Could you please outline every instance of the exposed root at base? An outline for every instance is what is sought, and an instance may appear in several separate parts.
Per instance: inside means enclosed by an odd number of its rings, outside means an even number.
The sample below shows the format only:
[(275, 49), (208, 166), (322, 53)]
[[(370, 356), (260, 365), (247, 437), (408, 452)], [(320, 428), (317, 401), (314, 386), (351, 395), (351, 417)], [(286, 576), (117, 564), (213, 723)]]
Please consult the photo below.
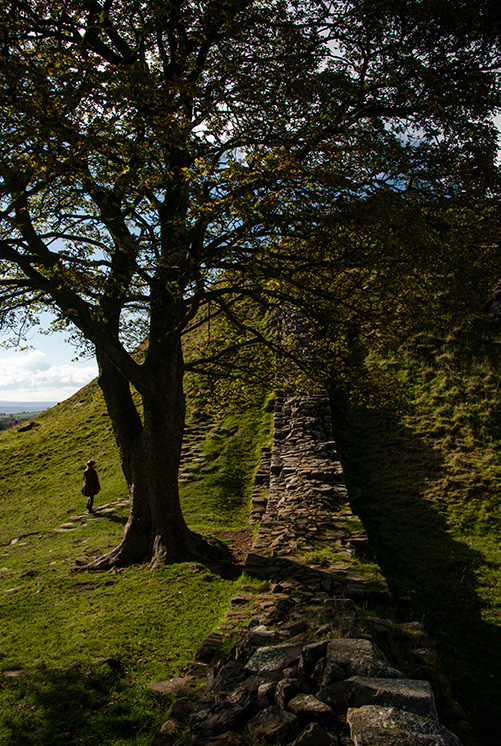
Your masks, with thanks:
[(92, 572), (103, 572), (135, 565), (144, 565), (148, 564), (151, 570), (158, 569), (167, 565), (188, 562), (198, 562), (208, 567), (217, 574), (224, 575), (234, 575), (233, 567), (235, 563), (232, 554), (226, 545), (221, 541), (212, 537), (206, 537), (192, 532), (189, 537), (189, 546), (172, 550), (167, 549), (162, 545), (155, 550), (151, 549), (145, 552), (133, 551), (122, 543), (114, 549), (84, 565), (76, 565), (72, 568), (73, 572), (87, 571)]

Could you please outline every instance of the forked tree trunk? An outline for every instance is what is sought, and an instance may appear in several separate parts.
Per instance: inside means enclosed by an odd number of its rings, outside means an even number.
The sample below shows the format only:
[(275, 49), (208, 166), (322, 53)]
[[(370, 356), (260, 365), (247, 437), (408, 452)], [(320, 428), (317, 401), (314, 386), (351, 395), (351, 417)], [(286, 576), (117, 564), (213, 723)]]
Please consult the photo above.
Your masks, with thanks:
[(182, 383), (182, 352), (175, 350), (168, 360), (159, 361), (154, 371), (150, 369), (142, 392), (143, 416), (142, 421), (132, 399), (129, 383), (102, 353), (97, 352), (100, 373), (99, 380), (111, 419), (131, 502), (130, 514), (120, 546), (92, 563), (89, 567), (99, 569), (148, 562), (154, 567), (172, 562), (203, 559), (205, 542), (202, 537), (190, 531), (183, 517), (179, 501), (178, 475), (185, 417), (185, 405)]

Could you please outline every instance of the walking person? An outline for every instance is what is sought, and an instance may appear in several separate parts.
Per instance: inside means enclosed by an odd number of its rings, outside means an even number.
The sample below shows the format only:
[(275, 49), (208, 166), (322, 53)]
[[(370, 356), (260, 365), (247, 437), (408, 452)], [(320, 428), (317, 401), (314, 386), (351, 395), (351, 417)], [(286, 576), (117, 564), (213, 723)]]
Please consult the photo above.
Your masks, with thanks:
[(98, 475), (95, 469), (95, 462), (91, 459), (86, 464), (86, 468), (83, 474), (83, 483), (81, 491), (83, 495), (88, 497), (88, 499), (86, 507), (89, 512), (93, 512), (93, 503), (94, 497), (100, 490), (100, 485)]

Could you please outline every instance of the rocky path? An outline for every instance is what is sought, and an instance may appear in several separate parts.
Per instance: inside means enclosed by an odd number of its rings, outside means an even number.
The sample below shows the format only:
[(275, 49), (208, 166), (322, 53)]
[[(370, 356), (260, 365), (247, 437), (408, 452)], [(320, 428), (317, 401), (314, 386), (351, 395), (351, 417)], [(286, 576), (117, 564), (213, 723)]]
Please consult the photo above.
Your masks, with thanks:
[(93, 513), (91, 513), (86, 510), (81, 513), (77, 513), (68, 517), (65, 522), (54, 528), (54, 531), (58, 533), (65, 533), (73, 531), (79, 528), (85, 527), (90, 523), (100, 518), (114, 514), (120, 508), (129, 506), (129, 502), (128, 497), (124, 499), (113, 501), (100, 505), (96, 505)]

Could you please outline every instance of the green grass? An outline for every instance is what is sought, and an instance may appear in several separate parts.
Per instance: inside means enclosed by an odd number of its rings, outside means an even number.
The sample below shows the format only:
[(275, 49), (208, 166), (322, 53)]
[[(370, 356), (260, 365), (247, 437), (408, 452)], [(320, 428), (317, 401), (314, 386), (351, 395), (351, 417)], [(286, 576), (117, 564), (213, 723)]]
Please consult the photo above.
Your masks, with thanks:
[(182, 485), (183, 510), (190, 526), (198, 531), (229, 530), (240, 528), (247, 519), (253, 477), (259, 464), (260, 448), (270, 440), (271, 416), (265, 416), (255, 407), (251, 407), (245, 413), (230, 415), (211, 429), (203, 441), (201, 447), (206, 458), (194, 472), (192, 478)]
[(372, 550), (388, 581), (402, 618), (422, 620), (438, 648), (442, 667), (451, 681), (452, 691), (473, 724), (477, 742), (488, 746), (501, 741), (498, 713), (501, 689), (497, 671), (501, 670), (501, 542), (499, 512), (501, 501), (501, 400), (498, 382), (501, 358), (498, 329), (486, 323), (469, 332), (458, 331), (443, 340), (413, 340), (391, 360), (374, 355), (368, 361), (408, 396), (402, 407), (373, 410), (346, 406), (333, 397), (338, 423), (338, 442), (343, 451), (349, 486), (361, 488), (361, 495), (352, 503), (366, 526)]
[[(169, 678), (185, 670), (202, 639), (222, 620), (230, 599), (241, 581), (224, 579), (198, 563), (173, 565), (153, 572), (143, 565), (107, 573), (74, 572), (75, 562), (84, 563), (119, 543), (128, 514), (124, 481), (120, 470), (110, 424), (96, 385), (92, 384), (67, 401), (38, 417), (34, 428), (26, 433), (11, 431), (0, 433), (1, 480), (0, 485), (0, 610), (2, 625), (0, 648), (0, 672), (25, 671), (21, 677), (0, 676), (0, 744), (7, 746), (78, 744), (117, 746), (122, 743), (147, 744), (166, 718), (170, 699), (147, 688), (147, 682)], [(269, 437), (270, 415), (257, 406), (238, 419), (232, 417), (210, 424), (200, 445), (204, 454), (189, 480), (181, 485), (182, 505), (191, 528), (208, 533), (221, 527), (244, 528), (249, 508), (249, 486), (258, 462), (261, 443)], [(113, 504), (114, 511), (74, 520), (76, 515), (84, 515), (85, 499), (80, 493), (83, 468), (90, 456), (96, 460), (102, 487), (95, 504)], [(65, 532), (55, 531), (67, 522), (76, 528)]]
[[(0, 664), (3, 670), (23, 669), (29, 672), (26, 677), (5, 679), (0, 692), (2, 710), (1, 743), (12, 744), (68, 743), (68, 731), (71, 743), (121, 743), (125, 740), (148, 744), (152, 736), (150, 728), (158, 727), (165, 715), (167, 702), (146, 687), (146, 682), (170, 678), (184, 668), (203, 637), (219, 620), (236, 585), (220, 579), (201, 566), (188, 564), (170, 567), (150, 573), (145, 568), (133, 568), (115, 575), (104, 574), (72, 577), (54, 571), (32, 583), (19, 581), (17, 592), (7, 594), (2, 609), (3, 622), (2, 652), (9, 651)], [(109, 657), (120, 662), (118, 670), (96, 660)]]

